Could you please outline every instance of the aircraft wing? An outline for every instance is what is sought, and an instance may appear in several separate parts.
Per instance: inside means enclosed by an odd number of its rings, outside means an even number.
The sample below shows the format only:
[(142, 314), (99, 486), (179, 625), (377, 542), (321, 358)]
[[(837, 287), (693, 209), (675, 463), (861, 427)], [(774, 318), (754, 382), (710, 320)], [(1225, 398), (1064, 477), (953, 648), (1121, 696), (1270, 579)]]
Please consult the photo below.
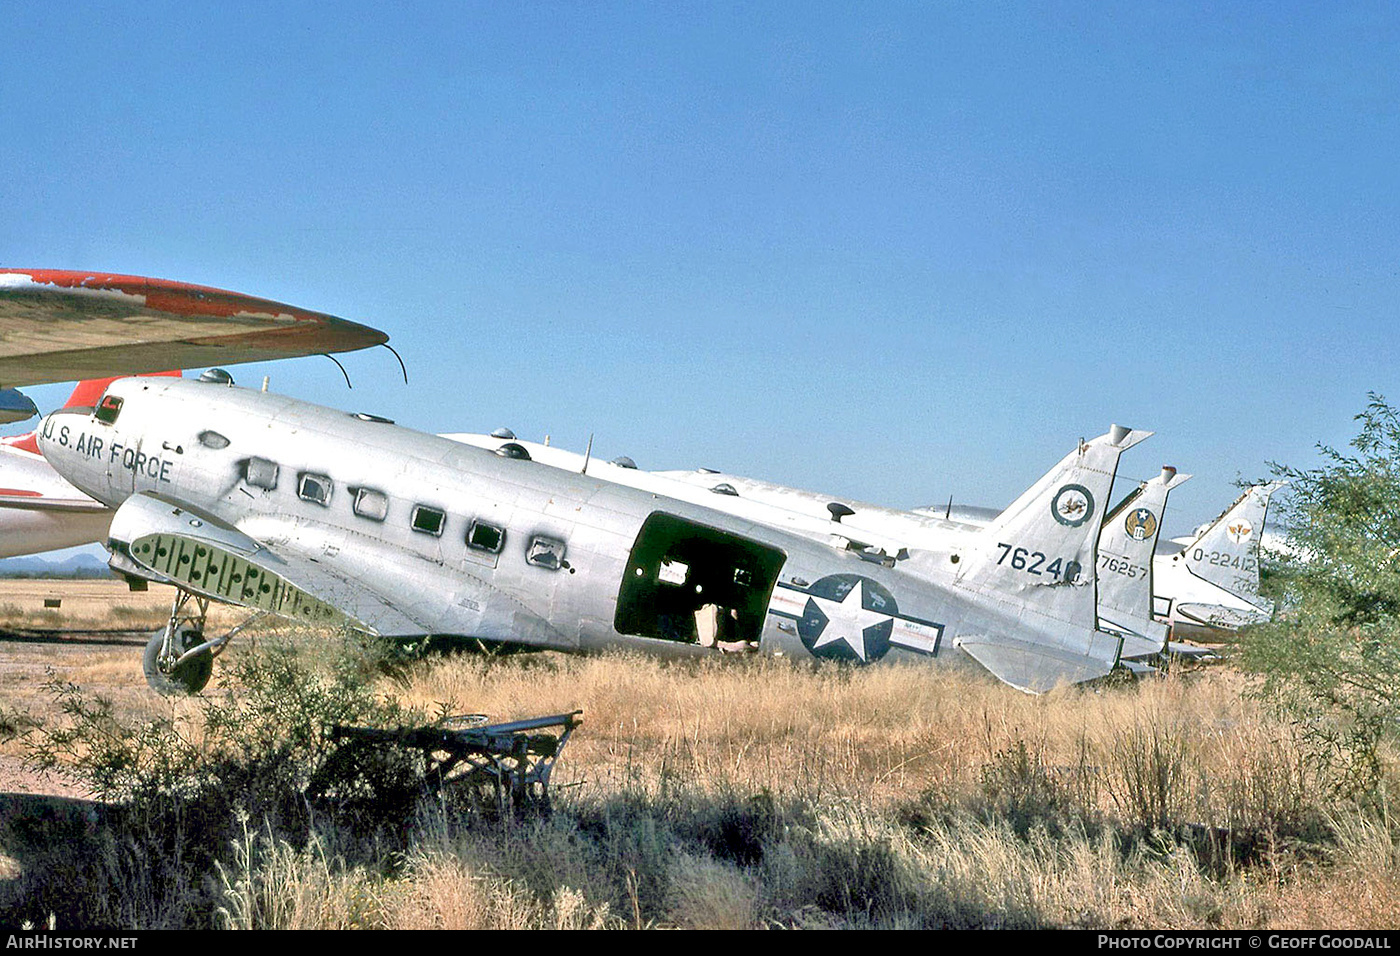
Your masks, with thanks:
[(90, 498), (81, 497), (57, 498), (36, 494), (0, 494), (0, 509), (10, 509), (28, 511), (41, 511), (88, 514), (103, 514), (109, 511), (106, 506)]
[(115, 511), (109, 535), (114, 569), (177, 585), (211, 599), (274, 613), (288, 618), (318, 624), (343, 624), (380, 634), (422, 634), (426, 628), (399, 610), (389, 599), (362, 582), (341, 574), (308, 556), (268, 546), (219, 519), (178, 501), (146, 492), (131, 496)]
[(388, 342), (388, 336), (378, 330), (339, 318), (233, 292), (158, 279), (57, 270), (0, 269), (0, 388), (107, 377), (163, 370), (270, 360), (366, 348)]

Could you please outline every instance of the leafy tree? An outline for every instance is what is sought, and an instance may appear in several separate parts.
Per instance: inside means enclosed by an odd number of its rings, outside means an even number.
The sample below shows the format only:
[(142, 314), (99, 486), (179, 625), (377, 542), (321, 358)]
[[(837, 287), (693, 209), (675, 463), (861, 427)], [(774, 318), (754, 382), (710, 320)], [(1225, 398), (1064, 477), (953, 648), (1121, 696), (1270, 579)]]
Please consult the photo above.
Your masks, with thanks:
[(1278, 603), (1274, 621), (1248, 630), (1244, 646), (1246, 664), (1266, 675), (1265, 693), (1293, 714), (1343, 791), (1366, 792), (1379, 780), (1381, 747), (1400, 722), (1400, 412), (1373, 393), (1366, 409), (1356, 417), (1361, 429), (1345, 451), (1319, 444), (1323, 465), (1308, 470), (1274, 465), (1275, 472), (1292, 483), (1282, 509), (1288, 532), (1289, 552), (1278, 556), (1266, 585)]

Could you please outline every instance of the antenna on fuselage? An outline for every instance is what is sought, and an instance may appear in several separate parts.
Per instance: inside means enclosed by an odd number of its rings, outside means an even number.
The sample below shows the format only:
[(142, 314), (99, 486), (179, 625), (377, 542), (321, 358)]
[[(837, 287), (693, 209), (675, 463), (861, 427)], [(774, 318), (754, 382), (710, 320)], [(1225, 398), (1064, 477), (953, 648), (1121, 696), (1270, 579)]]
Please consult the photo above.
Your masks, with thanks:
[(327, 358), (334, 362), (341, 371), (345, 379), (348, 389), (353, 389), (350, 379), (343, 365), (331, 355), (327, 353), (321, 353)]
[(953, 495), (950, 494), (950, 496), (945, 512), (945, 520), (950, 520), (951, 516), (951, 507), (953, 500)]
[(408, 385), (408, 377), (405, 363), (399, 353), (386, 342), (380, 344), (393, 354), (398, 361), (403, 375), (405, 385)]
[(270, 376), (265, 375), (263, 379), (261, 391), (265, 394), (268, 390), (270, 381)]
[(591, 448), (593, 443), (594, 435), (591, 433), (586, 448), (585, 459), (580, 473), (585, 474), (591, 458)]

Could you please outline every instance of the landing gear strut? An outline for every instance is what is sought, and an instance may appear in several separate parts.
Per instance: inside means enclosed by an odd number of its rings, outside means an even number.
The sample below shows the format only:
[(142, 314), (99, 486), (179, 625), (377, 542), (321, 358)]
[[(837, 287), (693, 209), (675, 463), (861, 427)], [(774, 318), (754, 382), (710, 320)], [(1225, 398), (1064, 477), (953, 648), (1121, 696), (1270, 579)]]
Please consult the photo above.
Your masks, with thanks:
[(204, 632), (209, 599), (178, 588), (168, 623), (152, 635), (143, 655), (143, 670), (149, 686), (158, 693), (167, 696), (196, 694), (204, 688), (211, 677), (214, 659), (237, 633), (263, 615), (258, 613), (220, 637), (206, 641)]

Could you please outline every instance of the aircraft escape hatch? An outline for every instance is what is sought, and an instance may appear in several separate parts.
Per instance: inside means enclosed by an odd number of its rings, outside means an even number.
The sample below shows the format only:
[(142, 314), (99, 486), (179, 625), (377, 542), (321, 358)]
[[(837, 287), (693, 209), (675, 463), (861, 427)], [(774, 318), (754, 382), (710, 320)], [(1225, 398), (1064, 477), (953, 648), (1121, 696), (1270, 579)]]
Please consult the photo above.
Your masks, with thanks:
[(786, 557), (783, 551), (728, 532), (656, 511), (645, 520), (632, 549), (619, 593), (614, 625), (618, 633), (683, 642), (699, 642), (696, 613), (712, 604), (731, 619), (729, 639), (756, 642), (760, 639), (769, 600)]

